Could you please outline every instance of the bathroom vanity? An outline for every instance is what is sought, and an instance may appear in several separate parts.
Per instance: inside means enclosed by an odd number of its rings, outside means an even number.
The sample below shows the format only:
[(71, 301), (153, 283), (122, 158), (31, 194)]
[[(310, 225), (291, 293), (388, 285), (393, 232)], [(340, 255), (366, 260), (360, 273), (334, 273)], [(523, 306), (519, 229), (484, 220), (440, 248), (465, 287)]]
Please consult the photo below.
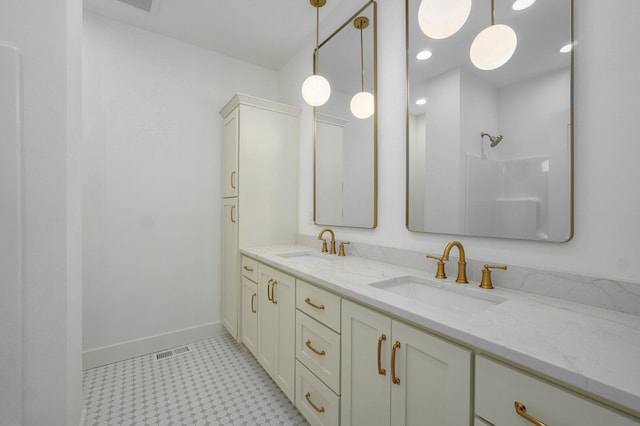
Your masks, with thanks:
[[(242, 340), (308, 420), (313, 425), (388, 425), (392, 424), (483, 425), (640, 425), (640, 368), (637, 364), (640, 347), (640, 316), (628, 314), (508, 289), (483, 290), (472, 280), (466, 285), (455, 284), (455, 277), (437, 281), (430, 272), (354, 256), (341, 257), (320, 252), (320, 247), (295, 246), (241, 247), (243, 279), (251, 281), (242, 304), (243, 324)], [(272, 361), (264, 361), (267, 353)]]

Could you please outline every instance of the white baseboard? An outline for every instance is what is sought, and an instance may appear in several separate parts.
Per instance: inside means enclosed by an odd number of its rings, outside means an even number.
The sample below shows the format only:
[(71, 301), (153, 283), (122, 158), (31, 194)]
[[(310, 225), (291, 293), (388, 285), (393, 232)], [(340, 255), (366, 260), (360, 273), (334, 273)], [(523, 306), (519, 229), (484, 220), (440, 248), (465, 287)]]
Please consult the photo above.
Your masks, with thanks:
[(163, 350), (195, 342), (224, 334), (226, 332), (220, 322), (194, 327), (175, 331), (116, 344), (83, 351), (83, 368), (84, 370)]

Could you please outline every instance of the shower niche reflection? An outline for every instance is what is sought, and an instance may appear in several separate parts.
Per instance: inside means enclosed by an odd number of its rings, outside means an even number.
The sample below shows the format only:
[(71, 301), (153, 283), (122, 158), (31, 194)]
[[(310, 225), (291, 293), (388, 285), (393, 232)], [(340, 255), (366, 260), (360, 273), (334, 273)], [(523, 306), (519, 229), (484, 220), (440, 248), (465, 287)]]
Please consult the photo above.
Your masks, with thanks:
[[(518, 36), (518, 46), (512, 58), (500, 68), (490, 71), (480, 70), (473, 66), (469, 57), (469, 48), (474, 38), (486, 25), (486, 10), (490, 10), (490, 0), (475, 0), (468, 20), (459, 32), (447, 39), (432, 40), (420, 31), (416, 17), (420, 0), (407, 0), (407, 60), (409, 69), (408, 118), (407, 226), (412, 231), (558, 242), (572, 238), (572, 53), (559, 53), (561, 47), (571, 42), (571, 0), (538, 1), (525, 11), (511, 10), (511, 2), (496, 2), (496, 17), (513, 28)], [(425, 61), (416, 60), (416, 54), (428, 48), (433, 56)]]

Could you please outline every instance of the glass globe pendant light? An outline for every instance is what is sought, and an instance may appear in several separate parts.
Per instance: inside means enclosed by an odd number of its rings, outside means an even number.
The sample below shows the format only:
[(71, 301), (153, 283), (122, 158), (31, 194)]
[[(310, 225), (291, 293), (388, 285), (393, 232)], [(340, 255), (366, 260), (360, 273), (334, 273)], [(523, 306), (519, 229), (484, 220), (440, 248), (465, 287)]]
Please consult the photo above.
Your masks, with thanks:
[(419, 26), (424, 34), (433, 39), (443, 39), (449, 37), (457, 32), (464, 25), (468, 18), (472, 7), (472, 0), (422, 0), (419, 7), (418, 14), (418, 20)]
[(371, 117), (374, 113), (374, 95), (364, 90), (364, 64), (363, 41), (363, 30), (369, 26), (369, 18), (361, 16), (354, 19), (354, 27), (360, 31), (361, 75), (361, 91), (355, 94), (352, 98), (350, 104), (350, 109), (354, 116), (360, 119), (365, 119)]
[(308, 77), (304, 82), (302, 86), (302, 95), (305, 101), (308, 104), (312, 106), (320, 106), (327, 102), (330, 96), (331, 90), (330, 84), (326, 78), (318, 74), (317, 70), (318, 66), (318, 59), (319, 17), (319, 8), (326, 4), (326, 0), (310, 0), (310, 4), (316, 8), (316, 45), (314, 53), (314, 74)]
[(473, 64), (478, 68), (484, 70), (493, 70), (502, 66), (511, 59), (516, 49), (517, 43), (517, 37), (515, 31), (507, 25), (494, 23), (495, 18), (494, 0), (491, 0), (491, 25), (483, 30), (477, 35), (472, 43), (470, 50), (470, 58)]

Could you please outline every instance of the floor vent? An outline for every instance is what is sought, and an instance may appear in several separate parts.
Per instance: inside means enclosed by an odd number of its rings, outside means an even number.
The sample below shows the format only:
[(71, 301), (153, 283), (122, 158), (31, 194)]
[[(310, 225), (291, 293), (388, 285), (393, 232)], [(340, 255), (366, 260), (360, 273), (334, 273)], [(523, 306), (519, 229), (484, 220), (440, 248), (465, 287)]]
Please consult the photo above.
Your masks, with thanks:
[(172, 357), (173, 356), (191, 352), (190, 346), (186, 345), (188, 346), (184, 346), (164, 351), (156, 353), (155, 356), (156, 360), (160, 360)]

